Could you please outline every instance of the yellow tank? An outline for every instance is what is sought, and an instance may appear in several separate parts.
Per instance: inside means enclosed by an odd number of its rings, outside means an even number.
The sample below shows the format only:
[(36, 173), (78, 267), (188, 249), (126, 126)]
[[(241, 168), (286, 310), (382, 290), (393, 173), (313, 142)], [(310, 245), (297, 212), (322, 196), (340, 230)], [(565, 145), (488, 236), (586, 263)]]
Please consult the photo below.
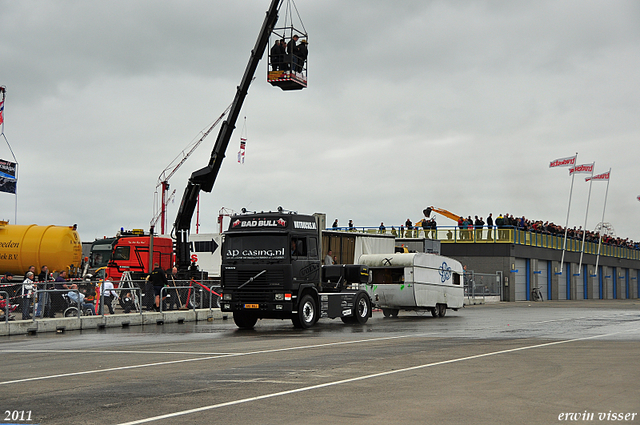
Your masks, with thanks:
[(71, 226), (10, 225), (5, 221), (0, 221), (0, 273), (10, 272), (17, 275), (23, 275), (31, 264), (36, 266), (36, 273), (40, 272), (41, 266), (46, 265), (52, 271), (71, 270), (72, 274), (80, 266), (82, 258), (82, 245), (77, 231)]

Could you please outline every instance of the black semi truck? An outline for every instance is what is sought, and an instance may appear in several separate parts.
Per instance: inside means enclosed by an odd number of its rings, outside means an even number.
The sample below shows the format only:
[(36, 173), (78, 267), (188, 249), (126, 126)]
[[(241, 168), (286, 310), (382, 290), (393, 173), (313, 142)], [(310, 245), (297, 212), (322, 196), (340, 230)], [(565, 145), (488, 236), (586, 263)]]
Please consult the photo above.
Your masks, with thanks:
[(222, 292), (221, 311), (233, 313), (235, 324), (242, 329), (252, 329), (261, 318), (290, 319), (296, 328), (310, 328), (322, 317), (341, 318), (344, 323), (366, 323), (371, 314), (371, 300), (365, 289), (369, 279), (368, 267), (360, 265), (322, 265), (320, 257), (320, 235), (315, 216), (286, 212), (279, 208), (277, 212), (249, 213), (232, 217), (228, 230), (225, 234), (222, 255), (221, 280)]

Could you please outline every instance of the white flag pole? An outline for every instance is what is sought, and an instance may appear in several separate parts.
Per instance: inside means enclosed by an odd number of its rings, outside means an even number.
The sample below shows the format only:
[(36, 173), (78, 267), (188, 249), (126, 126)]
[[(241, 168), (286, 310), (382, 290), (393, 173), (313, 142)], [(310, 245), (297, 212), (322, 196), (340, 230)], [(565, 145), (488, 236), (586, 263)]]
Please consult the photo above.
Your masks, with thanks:
[[(16, 158), (12, 148), (4, 132), (4, 109), (1, 113), (3, 114), (3, 120), (1, 125), (1, 129), (0, 133), (5, 140), (13, 158), (15, 165), (15, 175), (16, 183), (14, 195), (14, 224), (17, 224), (17, 216), (18, 194), (17, 195), (18, 187), (18, 162)], [(2, 95), (2, 102), (3, 108), (6, 98), (6, 86), (0, 86), (0, 92)]]
[[(602, 218), (601, 223), (601, 230), (602, 230), (604, 222), (604, 218), (607, 200), (610, 177), (611, 168), (610, 168), (608, 173), (609, 173), (607, 181), (607, 186), (605, 194), (605, 198), (604, 202)], [(599, 234), (599, 242), (597, 255), (595, 269), (595, 273), (598, 274), (598, 266), (599, 262), (600, 250), (602, 242), (602, 236), (603, 235)]]
[(584, 251), (586, 234), (587, 224), (587, 220), (590, 202), (591, 188), (592, 190), (593, 175), (595, 168), (595, 160), (592, 165), (592, 169), (589, 189), (587, 205), (585, 215), (585, 219), (583, 229), (583, 234), (581, 252), (578, 271), (577, 275), (581, 274), (582, 267), (582, 263)]
[[(567, 213), (565, 228), (565, 233), (564, 238), (562, 255), (561, 260), (560, 275), (563, 271), (563, 265), (566, 247), (567, 241), (568, 225), (570, 209), (572, 196), (573, 186), (575, 177), (575, 173), (573, 173), (572, 178), (569, 199)], [(577, 159), (578, 154), (576, 151), (574, 167), (578, 164)]]

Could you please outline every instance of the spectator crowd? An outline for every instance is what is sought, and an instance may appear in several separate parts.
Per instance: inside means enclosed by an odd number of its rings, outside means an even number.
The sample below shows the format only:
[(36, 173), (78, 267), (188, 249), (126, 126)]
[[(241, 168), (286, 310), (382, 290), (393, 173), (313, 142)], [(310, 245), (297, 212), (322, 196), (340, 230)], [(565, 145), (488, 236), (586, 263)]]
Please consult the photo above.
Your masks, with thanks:
[[(486, 229), (486, 240), (492, 240), (494, 236), (503, 239), (509, 238), (508, 231), (513, 229), (541, 234), (564, 237), (566, 229), (567, 239), (582, 240), (584, 235), (585, 242), (598, 242), (598, 233), (594, 231), (585, 231), (580, 227), (567, 228), (548, 221), (526, 219), (525, 215), (518, 218), (508, 213), (498, 215), (495, 220), (491, 212), (485, 221), (483, 217), (475, 216), (459, 217), (457, 224), (460, 232), (458, 237), (463, 240), (481, 240), (483, 236), (483, 229)], [(389, 232), (395, 236), (409, 237), (421, 228), (427, 237), (437, 238), (435, 217), (419, 220), (415, 224), (409, 219), (396, 228), (392, 225)], [(634, 241), (628, 238), (623, 238), (605, 234), (602, 238), (602, 243), (607, 245), (638, 250), (640, 246), (640, 242)], [(332, 230), (343, 230), (356, 231), (353, 221), (349, 220), (348, 228), (341, 228), (338, 224), (338, 218), (332, 224)], [(387, 233), (387, 228), (382, 221), (378, 229), (378, 233)], [(448, 239), (453, 239), (453, 232), (447, 232)]]

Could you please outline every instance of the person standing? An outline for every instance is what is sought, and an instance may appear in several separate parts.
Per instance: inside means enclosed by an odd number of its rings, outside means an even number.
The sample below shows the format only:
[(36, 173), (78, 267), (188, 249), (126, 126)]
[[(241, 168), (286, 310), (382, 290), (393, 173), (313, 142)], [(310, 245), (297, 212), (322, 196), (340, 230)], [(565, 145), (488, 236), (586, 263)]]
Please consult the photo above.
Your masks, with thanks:
[(182, 307), (179, 294), (179, 290), (176, 288), (178, 285), (177, 280), (178, 282), (178, 269), (174, 266), (171, 271), (170, 275), (168, 277), (169, 285), (175, 288), (167, 291), (169, 292), (167, 295), (169, 299), (167, 307), (170, 311), (174, 309), (174, 304), (176, 311)]
[(475, 240), (478, 241), (482, 240), (482, 230), (484, 225), (484, 221), (482, 217), (478, 218), (476, 214), (474, 223), (476, 231), (476, 236)]
[(55, 317), (52, 307), (52, 298), (51, 293), (46, 291), (49, 290), (54, 289), (54, 285), (46, 283), (53, 280), (50, 276), (48, 266), (42, 265), (40, 274), (34, 277), (34, 286), (37, 290), (40, 283), (40, 288), (42, 291), (37, 298), (36, 313), (37, 316), (46, 317)]
[(487, 239), (488, 240), (492, 240), (493, 225), (494, 223), (493, 222), (492, 213), (490, 213), (487, 219), (486, 223), (488, 228)]
[(110, 279), (106, 278), (102, 286), (101, 291), (101, 295), (102, 299), (98, 314), (102, 314), (102, 305), (108, 306), (109, 314), (114, 314), (114, 310), (112, 304), (115, 299), (119, 299), (118, 295), (114, 289), (115, 289), (114, 285)]
[(155, 295), (155, 310), (160, 312), (161, 293), (163, 287), (168, 286), (168, 281), (164, 271), (162, 268), (160, 268), (158, 263), (154, 263), (154, 268), (150, 276), (150, 280), (153, 286)]
[(33, 294), (34, 288), (34, 282), (33, 280), (34, 276), (34, 272), (28, 271), (22, 285), (22, 320), (28, 320), (32, 318), (30, 314), (31, 310), (31, 302)]
[[(67, 270), (62, 270), (54, 281), (54, 282), (50, 289), (58, 290), (55, 292), (50, 292), (50, 298), (51, 302), (48, 317), (54, 318), (56, 312), (64, 310), (65, 304), (63, 297), (62, 292), (57, 292), (71, 287), (67, 285)], [(48, 268), (47, 271), (48, 274)]]
[(328, 250), (327, 254), (325, 257), (325, 265), (333, 265), (334, 263), (332, 256), (332, 250)]
[(338, 227), (338, 219), (334, 219), (336, 220), (334, 221), (332, 227), (333, 229), (337, 229)]
[(429, 237), (430, 221), (426, 220), (426, 218), (423, 218), (421, 221), (421, 226), (423, 229), (425, 239)]
[(306, 39), (303, 39), (298, 47), (296, 55), (297, 55), (298, 59), (298, 63), (296, 69), (297, 72), (301, 72), (304, 67), (304, 64), (307, 58), (308, 54), (308, 44)]
[(278, 39), (274, 44), (270, 51), (271, 55), (271, 62), (273, 71), (281, 70), (285, 69), (283, 62), (284, 62), (285, 48), (286, 50), (284, 39)]
[(297, 41), (299, 39), (298, 35), (293, 35), (292, 39), (287, 43), (286, 49), (287, 59), (286, 61), (289, 65), (289, 69), (294, 70), (296, 69), (298, 60), (296, 55), (298, 50)]

